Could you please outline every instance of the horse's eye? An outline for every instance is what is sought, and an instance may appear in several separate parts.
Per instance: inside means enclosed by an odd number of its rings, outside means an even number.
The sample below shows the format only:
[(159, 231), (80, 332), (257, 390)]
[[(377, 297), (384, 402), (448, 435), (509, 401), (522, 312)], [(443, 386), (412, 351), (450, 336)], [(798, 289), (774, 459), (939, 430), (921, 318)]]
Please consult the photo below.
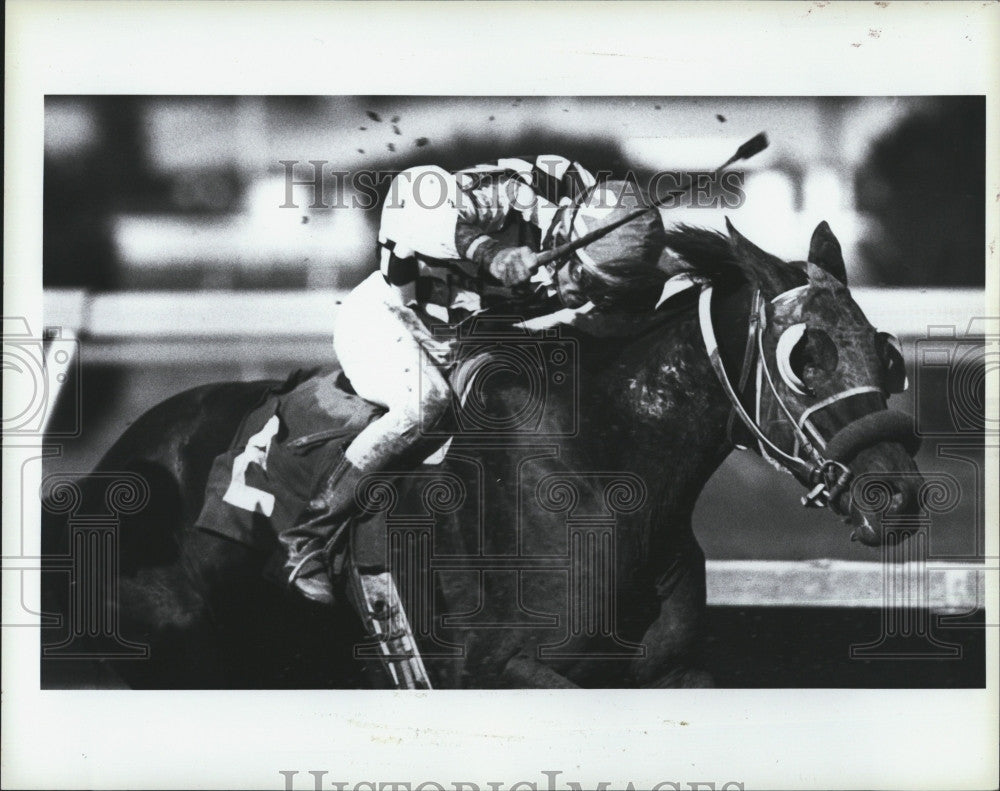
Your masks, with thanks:
[(839, 360), (839, 356), (836, 344), (830, 336), (822, 330), (810, 328), (802, 323), (791, 326), (784, 331), (778, 341), (776, 352), (776, 357), (779, 371), (785, 383), (796, 393), (806, 396), (815, 396), (814, 390), (807, 382), (812, 376), (822, 372), (829, 374), (837, 370)]
[(908, 387), (908, 379), (906, 374), (905, 365), (900, 342), (895, 336), (885, 332), (877, 332), (875, 336), (875, 349), (883, 368), (885, 388), (889, 394), (904, 392)]
[(807, 332), (807, 324), (801, 323), (788, 327), (779, 338), (776, 349), (776, 359), (779, 372), (786, 385), (794, 392), (804, 396), (812, 395), (810, 388), (804, 383), (804, 375), (806, 362)]

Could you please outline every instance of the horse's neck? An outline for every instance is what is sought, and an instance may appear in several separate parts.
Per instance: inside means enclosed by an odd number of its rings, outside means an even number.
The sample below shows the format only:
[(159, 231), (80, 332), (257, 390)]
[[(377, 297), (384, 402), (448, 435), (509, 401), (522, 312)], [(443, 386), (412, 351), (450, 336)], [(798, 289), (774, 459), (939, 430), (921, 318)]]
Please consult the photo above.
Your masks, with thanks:
[[(703, 341), (694, 301), (675, 318), (642, 337), (623, 343), (595, 377), (593, 395), (587, 400), (591, 415), (589, 430), (597, 460), (641, 476), (654, 499), (654, 508), (681, 516), (689, 515), (703, 486), (732, 448), (726, 433), (730, 405), (711, 366)], [(730, 358), (742, 350), (749, 293), (745, 288), (724, 294), (715, 329), (724, 355)]]

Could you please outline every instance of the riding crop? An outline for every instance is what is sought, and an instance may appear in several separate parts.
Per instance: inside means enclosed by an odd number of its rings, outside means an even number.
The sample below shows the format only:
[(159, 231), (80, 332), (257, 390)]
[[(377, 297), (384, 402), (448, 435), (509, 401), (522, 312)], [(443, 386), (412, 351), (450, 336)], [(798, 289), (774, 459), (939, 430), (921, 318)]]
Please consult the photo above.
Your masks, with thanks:
[[(532, 271), (536, 271), (543, 266), (548, 265), (601, 238), (617, 228), (640, 217), (648, 212), (656, 210), (678, 195), (687, 192), (694, 183), (692, 179), (684, 190), (675, 190), (653, 200), (650, 205), (633, 211), (627, 215), (592, 231), (576, 239), (558, 246), (550, 250), (539, 253), (535, 264), (531, 267)], [(761, 132), (741, 145), (732, 156), (712, 173), (712, 177), (717, 177), (730, 165), (738, 161), (747, 160), (767, 148), (769, 144), (766, 133)]]

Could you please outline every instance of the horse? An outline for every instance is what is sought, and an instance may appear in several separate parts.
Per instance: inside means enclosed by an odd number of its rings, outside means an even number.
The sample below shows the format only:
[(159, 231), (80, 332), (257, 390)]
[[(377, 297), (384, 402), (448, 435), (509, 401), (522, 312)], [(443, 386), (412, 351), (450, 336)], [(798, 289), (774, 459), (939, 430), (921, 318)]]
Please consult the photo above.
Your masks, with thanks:
[[(887, 395), (902, 388), (903, 362), (891, 335), (876, 331), (851, 297), (841, 247), (826, 222), (815, 228), (806, 261), (783, 261), (754, 245), (727, 222), (726, 233), (684, 226), (668, 231), (666, 250), (686, 267), (694, 286), (668, 297), (654, 312), (596, 317), (593, 332), (530, 333), (520, 342), (539, 367), (527, 372), (511, 361), (512, 341), (494, 344), (502, 357), (463, 408), (467, 424), (452, 426), (451, 445), (443, 465), (411, 467), (361, 482), (359, 518), (391, 523), (386, 535), (420, 655), (434, 688), (712, 686), (702, 661), (706, 599), (705, 558), (692, 531), (692, 510), (705, 483), (733, 448), (750, 449), (803, 483), (805, 504), (832, 512), (850, 522), (859, 540), (876, 548), (885, 540), (879, 517), (915, 514), (921, 478), (913, 460), (917, 447), (910, 418), (887, 410)], [(62, 480), (45, 491), (43, 538), (47, 554), (67, 554), (67, 504), (109, 502), (108, 481), (133, 481), (118, 530), (120, 563), (113, 599), (116, 644), (133, 646), (133, 657), (109, 662), (132, 687), (353, 687), (386, 685), (376, 651), (346, 599), (326, 608), (300, 599), (268, 579), (269, 553), (192, 527), (201, 507), (211, 460), (228, 448), (243, 417), (276, 382), (228, 383), (198, 387), (165, 400), (135, 421), (70, 497)], [(47, 609), (66, 610), (65, 591), (48, 594)]]

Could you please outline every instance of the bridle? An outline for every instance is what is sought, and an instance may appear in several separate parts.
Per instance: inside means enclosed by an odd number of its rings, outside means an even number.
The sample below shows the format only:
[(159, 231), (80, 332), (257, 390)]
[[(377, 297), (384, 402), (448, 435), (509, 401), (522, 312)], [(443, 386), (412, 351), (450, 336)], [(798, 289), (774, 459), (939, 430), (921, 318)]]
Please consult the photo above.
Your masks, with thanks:
[[(915, 438), (910, 420), (900, 413), (882, 410), (854, 420), (828, 439), (824, 439), (810, 419), (816, 412), (844, 399), (866, 392), (882, 393), (879, 388), (866, 386), (849, 388), (811, 406), (796, 418), (777, 387), (765, 354), (763, 341), (768, 322), (766, 303), (758, 287), (754, 290), (750, 305), (746, 344), (737, 386), (733, 385), (723, 363), (714, 330), (711, 312), (713, 285), (705, 283), (699, 298), (699, 319), (703, 340), (712, 366), (731, 405), (728, 428), (731, 440), (736, 418), (740, 420), (756, 441), (761, 456), (779, 469), (791, 473), (811, 487), (801, 501), (805, 507), (831, 507), (839, 512), (839, 498), (849, 488), (854, 476), (847, 463), (863, 447), (885, 440), (900, 441), (913, 454), (919, 446), (919, 439)], [(761, 429), (761, 405), (766, 386), (777, 405), (787, 418), (795, 439), (793, 450), (788, 452), (779, 447)], [(755, 377), (755, 415), (750, 416), (740, 396), (745, 390), (752, 371)], [(801, 295), (806, 285), (781, 293), (771, 300), (772, 304), (785, 304)], [(746, 446), (733, 441), (736, 447), (745, 450)]]

